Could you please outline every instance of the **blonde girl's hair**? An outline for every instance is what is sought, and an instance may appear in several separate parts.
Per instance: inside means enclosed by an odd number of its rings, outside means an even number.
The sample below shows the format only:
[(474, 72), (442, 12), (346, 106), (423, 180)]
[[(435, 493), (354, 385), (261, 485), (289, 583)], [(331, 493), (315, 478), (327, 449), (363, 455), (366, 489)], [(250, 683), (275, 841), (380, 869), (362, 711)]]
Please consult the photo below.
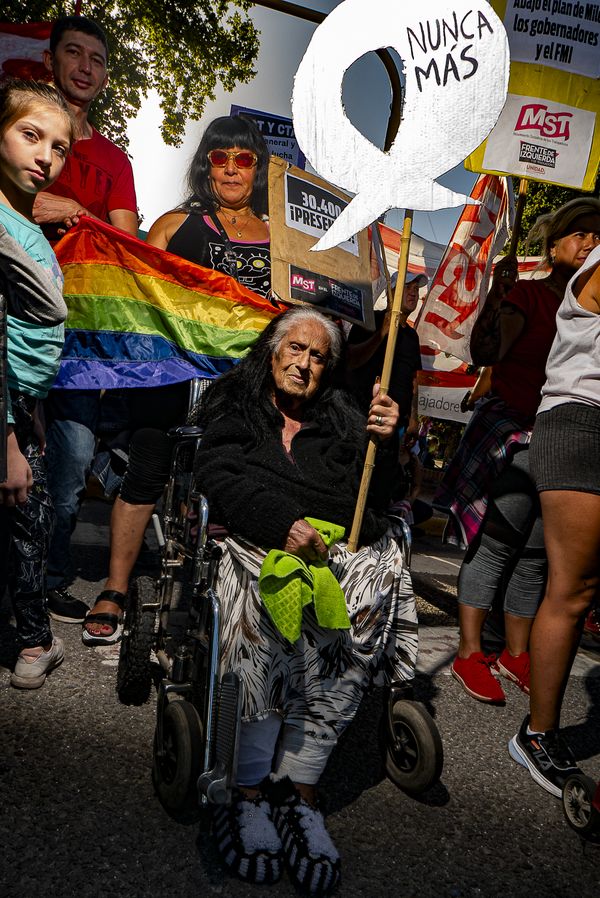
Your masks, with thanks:
[(42, 81), (27, 81), (20, 79), (8, 79), (0, 84), (0, 137), (2, 137), (6, 130), (15, 122), (26, 115), (28, 110), (33, 106), (40, 105), (53, 107), (63, 115), (69, 127), (69, 139), (71, 147), (75, 139), (75, 122), (72, 114), (63, 96), (54, 86)]
[(600, 216), (600, 199), (592, 197), (580, 197), (566, 203), (554, 212), (545, 214), (539, 217), (529, 232), (527, 239), (527, 248), (532, 243), (542, 242), (542, 260), (539, 265), (552, 266), (552, 256), (551, 251), (557, 240), (568, 234), (570, 228), (578, 217), (593, 215)]

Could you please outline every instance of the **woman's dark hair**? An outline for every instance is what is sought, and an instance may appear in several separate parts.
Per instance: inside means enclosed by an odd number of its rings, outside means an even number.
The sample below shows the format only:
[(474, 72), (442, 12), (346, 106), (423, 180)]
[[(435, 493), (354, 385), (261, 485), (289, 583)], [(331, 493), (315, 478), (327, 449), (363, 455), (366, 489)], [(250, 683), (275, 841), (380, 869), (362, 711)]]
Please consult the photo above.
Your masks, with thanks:
[(74, 15), (69, 16), (63, 16), (55, 20), (51, 31), (49, 49), (53, 54), (65, 32), (70, 31), (76, 31), (97, 38), (103, 45), (107, 63), (108, 61), (108, 47), (106, 35), (100, 26), (92, 20), (84, 16)]
[(217, 117), (207, 127), (191, 162), (187, 177), (189, 195), (181, 207), (184, 212), (216, 211), (219, 205), (212, 192), (209, 179), (210, 167), (208, 154), (212, 149), (237, 147), (253, 151), (258, 158), (251, 202), (253, 212), (260, 217), (268, 212), (267, 184), (269, 156), (269, 151), (258, 127), (252, 119), (243, 115)]
[(343, 340), (332, 339), (331, 328), (337, 326), (316, 310), (296, 307), (286, 311), (272, 320), (261, 334), (247, 356), (228, 372), (217, 379), (206, 391), (202, 400), (200, 418), (205, 425), (223, 416), (227, 416), (234, 410), (241, 415), (258, 445), (272, 432), (273, 425), (281, 422), (281, 416), (271, 398), (273, 387), (271, 361), (285, 335), (294, 324), (309, 318), (322, 324), (326, 329), (332, 348), (326, 368), (323, 372), (320, 389), (313, 402), (306, 405), (306, 420), (327, 421), (340, 438), (351, 436), (358, 440), (364, 436), (365, 422), (353, 398), (345, 388)]

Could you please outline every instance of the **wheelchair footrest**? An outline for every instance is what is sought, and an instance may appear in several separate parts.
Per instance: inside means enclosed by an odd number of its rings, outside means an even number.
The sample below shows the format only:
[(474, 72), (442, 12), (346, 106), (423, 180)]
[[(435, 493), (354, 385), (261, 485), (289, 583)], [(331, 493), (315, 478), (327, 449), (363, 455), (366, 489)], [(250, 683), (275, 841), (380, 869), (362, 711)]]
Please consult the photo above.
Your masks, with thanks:
[(220, 686), (214, 745), (214, 765), (212, 769), (202, 774), (198, 781), (198, 788), (206, 797), (211, 804), (228, 804), (231, 799), (231, 790), (237, 767), (241, 709), (241, 689), (239, 677), (235, 673), (229, 672), (223, 676)]

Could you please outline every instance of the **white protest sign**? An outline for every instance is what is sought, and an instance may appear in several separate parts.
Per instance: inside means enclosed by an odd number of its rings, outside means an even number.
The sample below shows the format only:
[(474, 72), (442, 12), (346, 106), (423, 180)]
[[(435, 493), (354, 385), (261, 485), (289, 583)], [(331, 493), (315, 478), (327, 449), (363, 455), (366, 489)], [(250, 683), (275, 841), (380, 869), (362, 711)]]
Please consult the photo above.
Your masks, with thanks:
[[(484, 140), (498, 118), (507, 94), (509, 67), (508, 42), (504, 26), (486, 0), (429, 0), (422, 4), (393, 0), (347, 0), (336, 7), (316, 30), (296, 74), (292, 102), (295, 133), (304, 154), (321, 177), (357, 195), (313, 248), (320, 250), (329, 249), (350, 238), (392, 207), (430, 211), (465, 204), (470, 198), (441, 186), (436, 179), (458, 164)], [(405, 82), (402, 121), (390, 152), (383, 152), (362, 135), (348, 120), (341, 100), (344, 72), (366, 52), (392, 46), (401, 57)]]
[(600, 39), (600, 6), (597, 2), (566, 2), (562, 0), (508, 0), (504, 20), (507, 30), (510, 34), (511, 57), (512, 61), (549, 66), (574, 74), (579, 74), (596, 79), (600, 77), (600, 55), (598, 51)]

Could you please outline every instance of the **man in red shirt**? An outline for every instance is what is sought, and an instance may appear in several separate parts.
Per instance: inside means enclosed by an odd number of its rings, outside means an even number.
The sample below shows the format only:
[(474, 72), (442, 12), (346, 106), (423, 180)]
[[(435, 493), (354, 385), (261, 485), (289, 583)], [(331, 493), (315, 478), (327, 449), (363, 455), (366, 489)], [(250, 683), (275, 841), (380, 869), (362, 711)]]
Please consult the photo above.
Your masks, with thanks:
[[(138, 225), (137, 207), (132, 169), (128, 156), (93, 127), (87, 119), (91, 104), (107, 84), (108, 47), (105, 34), (96, 23), (82, 16), (66, 16), (55, 21), (50, 38), (50, 49), (44, 53), (44, 62), (75, 116), (77, 139), (61, 175), (48, 191), (39, 194), (34, 205), (34, 217), (50, 239), (56, 239), (84, 215), (96, 217), (137, 237)], [(99, 390), (51, 390), (46, 405), (48, 483), (56, 511), (56, 522), (48, 560), (48, 611), (55, 619), (76, 623), (83, 621), (88, 609), (84, 602), (71, 596), (67, 589), (70, 560), (70, 538), (76, 522), (95, 449), (96, 433), (100, 419), (101, 399)]]
[(79, 215), (84, 214), (101, 219), (136, 236), (138, 227), (137, 208), (132, 167), (126, 154), (91, 125), (88, 116), (92, 101), (101, 93), (108, 81), (107, 68), (108, 54), (105, 35), (95, 23), (85, 17), (69, 16), (55, 21), (50, 40), (50, 49), (44, 52), (44, 63), (52, 74), (54, 82), (66, 99), (76, 120), (77, 139), (60, 177), (48, 190), (38, 195), (34, 208), (36, 222), (42, 226), (75, 224)]

